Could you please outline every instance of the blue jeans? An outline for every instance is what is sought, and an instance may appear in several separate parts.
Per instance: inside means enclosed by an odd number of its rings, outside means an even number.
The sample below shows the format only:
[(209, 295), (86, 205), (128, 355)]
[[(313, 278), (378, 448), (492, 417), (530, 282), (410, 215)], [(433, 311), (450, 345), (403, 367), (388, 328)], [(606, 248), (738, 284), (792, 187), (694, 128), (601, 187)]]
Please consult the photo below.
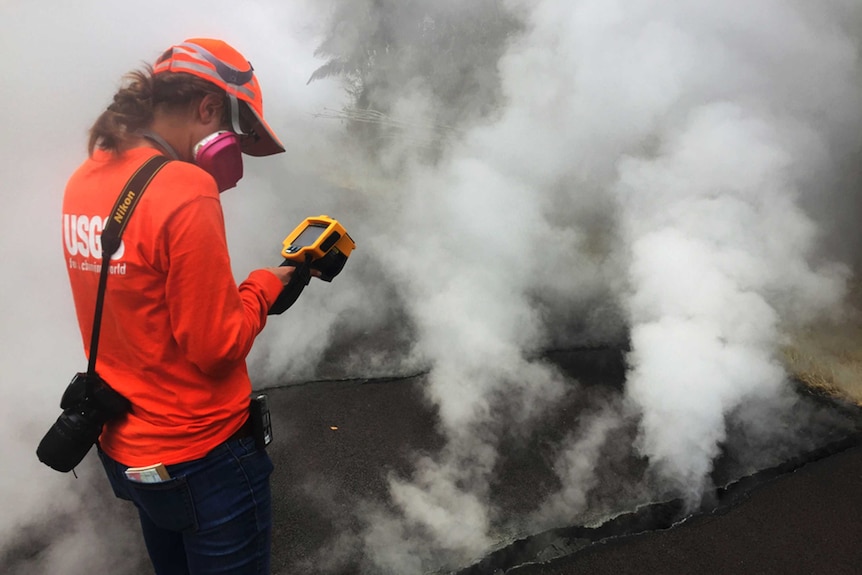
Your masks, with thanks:
[(137, 507), (148, 552), (157, 575), (268, 575), (270, 567), (271, 517), (271, 496), (269, 478), (274, 466), (265, 450), (257, 450), (251, 437), (226, 441), (201, 459), (167, 466), (171, 479), (161, 483), (139, 483), (128, 480), (124, 473), (127, 468), (99, 450), (100, 457), (116, 496), (133, 502)]

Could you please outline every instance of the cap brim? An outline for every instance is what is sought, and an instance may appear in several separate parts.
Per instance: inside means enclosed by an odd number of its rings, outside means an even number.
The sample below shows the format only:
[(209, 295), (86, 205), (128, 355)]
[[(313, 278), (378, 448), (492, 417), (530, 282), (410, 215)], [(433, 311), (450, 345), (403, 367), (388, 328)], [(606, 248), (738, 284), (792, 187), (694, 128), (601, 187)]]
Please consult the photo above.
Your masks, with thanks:
[(242, 139), (242, 152), (252, 156), (262, 157), (284, 152), (285, 149), (283, 145), (266, 122), (251, 105), (246, 108), (252, 112), (257, 121), (254, 129), (256, 136), (247, 137)]

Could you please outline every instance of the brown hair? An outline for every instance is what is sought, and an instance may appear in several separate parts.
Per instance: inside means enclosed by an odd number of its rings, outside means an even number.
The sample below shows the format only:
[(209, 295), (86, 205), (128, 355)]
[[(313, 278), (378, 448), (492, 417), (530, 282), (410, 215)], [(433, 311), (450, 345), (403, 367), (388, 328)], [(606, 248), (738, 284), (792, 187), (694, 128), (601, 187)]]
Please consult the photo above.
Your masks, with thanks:
[(201, 98), (208, 94), (213, 94), (224, 98), (223, 113), (223, 122), (230, 124), (230, 106), (225, 92), (215, 85), (191, 74), (167, 72), (154, 75), (151, 66), (147, 66), (143, 69), (131, 72), (124, 77), (124, 83), (114, 96), (113, 101), (94, 123), (90, 130), (89, 136), (88, 151), (91, 156), (96, 148), (118, 153), (123, 142), (133, 137), (136, 132), (149, 126), (153, 120), (156, 107), (169, 111), (187, 109)]

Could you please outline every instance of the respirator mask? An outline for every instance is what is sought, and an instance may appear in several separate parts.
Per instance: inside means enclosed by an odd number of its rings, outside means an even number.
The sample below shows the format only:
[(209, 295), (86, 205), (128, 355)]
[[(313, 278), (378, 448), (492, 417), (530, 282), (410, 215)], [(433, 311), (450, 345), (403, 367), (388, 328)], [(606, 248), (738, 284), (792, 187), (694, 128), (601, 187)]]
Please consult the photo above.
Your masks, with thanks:
[(243, 175), (243, 168), (242, 151), (239, 138), (235, 133), (224, 130), (209, 135), (196, 144), (193, 149), (193, 159), (196, 164), (215, 178), (220, 193), (235, 187)]
[[(193, 148), (193, 162), (212, 176), (215, 180), (220, 193), (235, 187), (243, 175), (243, 169), (242, 150), (239, 136), (231, 131), (222, 130), (213, 133), (199, 141)], [(139, 135), (157, 144), (174, 160), (180, 160), (179, 156), (172, 146), (163, 138), (154, 132), (150, 131), (140, 131)]]

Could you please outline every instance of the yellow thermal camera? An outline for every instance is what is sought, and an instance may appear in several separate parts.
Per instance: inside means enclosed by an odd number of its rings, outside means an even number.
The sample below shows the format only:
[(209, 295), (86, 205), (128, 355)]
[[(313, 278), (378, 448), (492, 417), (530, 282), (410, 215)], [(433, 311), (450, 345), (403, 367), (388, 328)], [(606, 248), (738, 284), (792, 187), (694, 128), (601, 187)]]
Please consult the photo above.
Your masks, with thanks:
[(312, 276), (312, 270), (317, 270), (316, 276), (325, 281), (329, 282), (341, 272), (348, 258), (355, 247), (355, 243), (338, 221), (325, 215), (307, 218), (285, 238), (281, 255), (285, 258), (281, 266), (292, 266), (296, 268), (289, 281), (268, 311), (269, 316), (281, 314), (295, 303)]
[(285, 259), (284, 265), (299, 265), (305, 263), (312, 269), (320, 272), (320, 279), (329, 282), (342, 270), (348, 258), (355, 247), (355, 243), (340, 223), (336, 220), (325, 215), (307, 218), (285, 238), (281, 254)]

